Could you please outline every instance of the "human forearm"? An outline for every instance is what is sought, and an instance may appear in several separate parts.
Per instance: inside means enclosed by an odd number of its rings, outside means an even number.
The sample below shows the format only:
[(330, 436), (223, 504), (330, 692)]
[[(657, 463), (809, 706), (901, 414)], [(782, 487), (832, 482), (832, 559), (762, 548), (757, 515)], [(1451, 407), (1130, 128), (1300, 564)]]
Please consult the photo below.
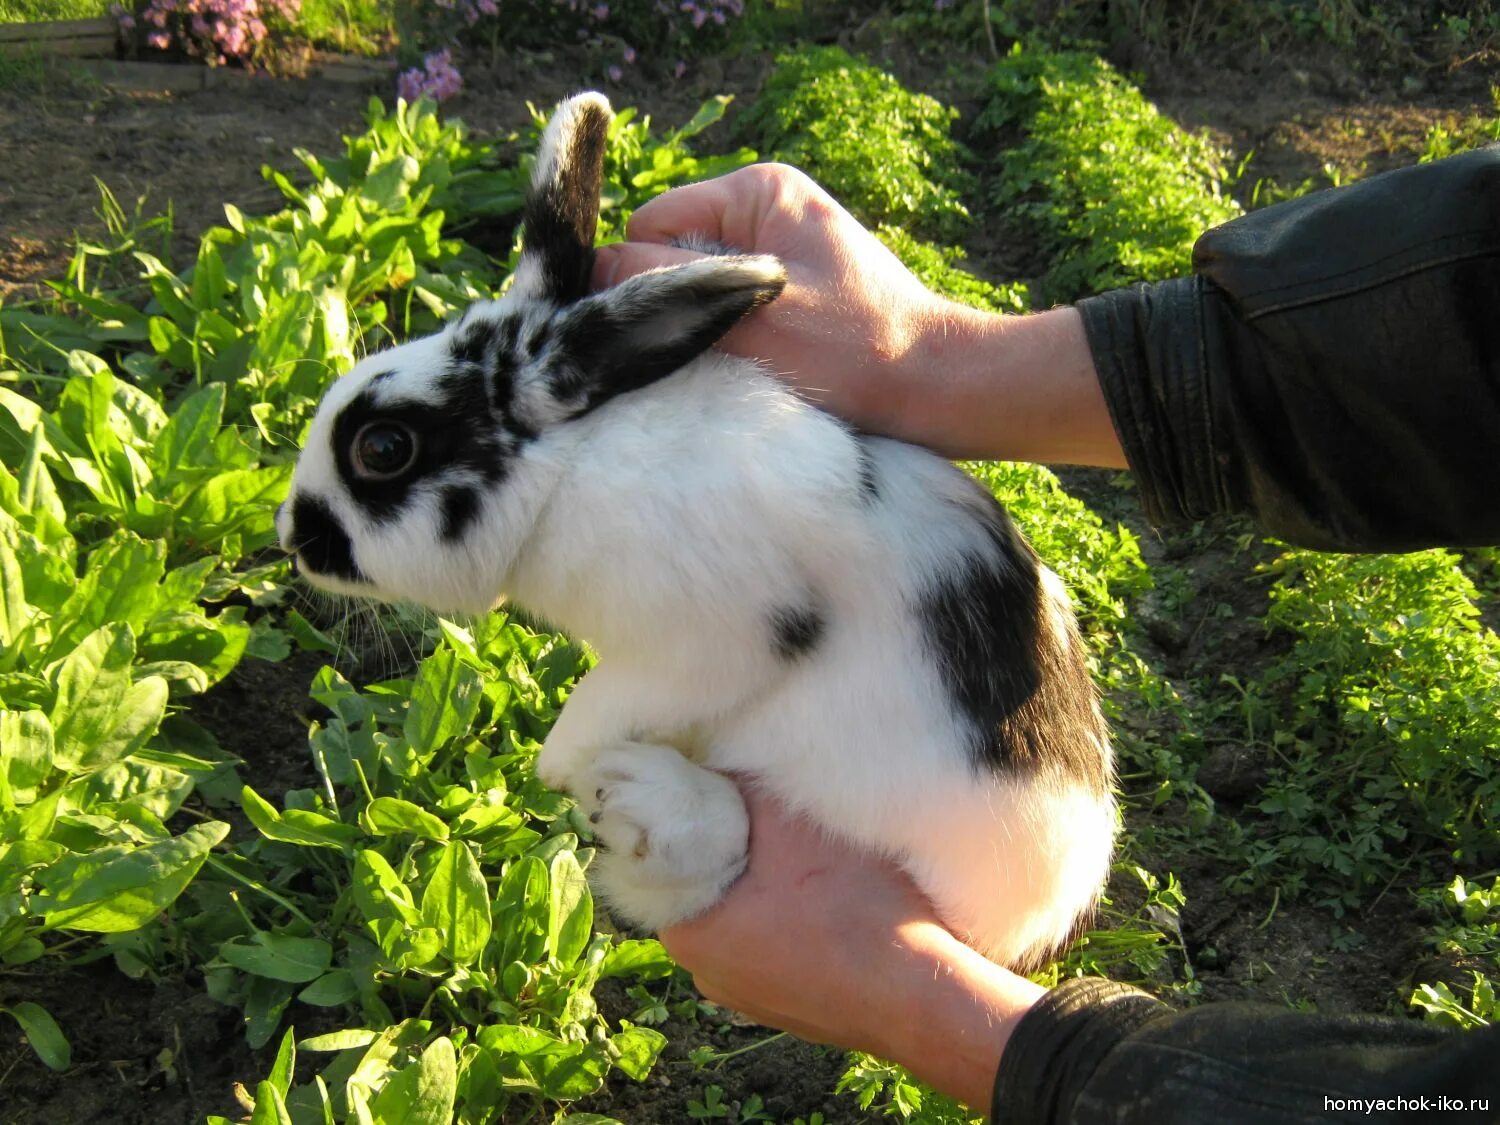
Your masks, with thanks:
[(897, 1060), (921, 1080), (980, 1113), (988, 1111), (1002, 1053), (1021, 1018), (1045, 993), (1045, 989), (982, 958), (937, 926), (911, 938), (909, 955), (904, 959), (902, 992), (883, 1006), (883, 1038), (867, 1048), (881, 1057)]
[(918, 442), (954, 458), (1026, 460), (1044, 463), (1123, 467), (1126, 463), (1101, 391), (1081, 318), (1075, 308), (1063, 307), (1027, 316), (1001, 316), (947, 303), (924, 316), (907, 352), (899, 359), (900, 377), (884, 381), (883, 412), (876, 420), (877, 430)]

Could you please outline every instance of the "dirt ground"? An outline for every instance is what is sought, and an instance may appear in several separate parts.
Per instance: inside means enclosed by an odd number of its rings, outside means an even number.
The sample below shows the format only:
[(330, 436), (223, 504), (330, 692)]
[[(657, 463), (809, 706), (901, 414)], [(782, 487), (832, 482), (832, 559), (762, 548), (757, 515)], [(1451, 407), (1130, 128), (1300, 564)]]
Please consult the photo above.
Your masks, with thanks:
[[(72, 237), (100, 234), (94, 176), (106, 181), (128, 210), (142, 196), (147, 214), (172, 206), (179, 265), (203, 228), (221, 221), (224, 201), (253, 214), (279, 206), (278, 192), (259, 175), (263, 163), (294, 169), (293, 148), (336, 152), (341, 134), (359, 129), (370, 90), (334, 84), (272, 80), (187, 94), (116, 90), (55, 74), (41, 83), (0, 89), (0, 299), (22, 297), (65, 268)], [(41, 1068), (11, 1028), (0, 1024), (0, 1125), (110, 1121), (125, 1125), (199, 1121), (209, 1112), (238, 1117), (231, 1084), (264, 1075), (270, 1055), (245, 1048), (237, 1014), (210, 1001), (193, 978), (128, 981), (107, 962), (17, 970), (0, 976), (0, 1004), (25, 997), (45, 1003), (73, 1039), (76, 1066), (61, 1078)], [(1146, 89), (1185, 124), (1209, 128), (1239, 155), (1254, 152), (1241, 191), (1262, 176), (1293, 185), (1332, 164), (1349, 175), (1411, 162), (1428, 127), (1489, 109), (1493, 66), (1372, 80), (1321, 60), (1222, 60), (1146, 67)], [(1361, 918), (1338, 922), (1310, 907), (1227, 896), (1218, 889), (1224, 873), (1205, 860), (1176, 869), (1189, 894), (1182, 936), (1206, 998), (1309, 1002), (1330, 1010), (1384, 1011), (1422, 954), (1405, 895), (1392, 892)], [(644, 1088), (623, 1082), (587, 1107), (635, 1123), (687, 1120), (686, 1101), (715, 1081), (735, 1100), (758, 1092), (779, 1120), (820, 1109), (829, 1123), (865, 1121), (851, 1100), (829, 1093), (843, 1065), (838, 1055), (785, 1038), (740, 1056), (712, 1074), (697, 1073), (683, 1057), (691, 1046), (705, 1042), (726, 1051), (764, 1040), (769, 1033), (708, 1014), (692, 1025), (674, 1026), (668, 1057)], [(1238, 667), (1268, 658), (1267, 642), (1250, 623), (1264, 610), (1265, 589), (1244, 581), (1229, 532), (1191, 541), (1158, 537), (1147, 530), (1133, 499), (1098, 474), (1069, 474), (1068, 486), (1141, 534), (1148, 561), (1171, 560), (1189, 569), (1193, 588), (1183, 616), (1149, 626), (1164, 671), (1188, 676), (1231, 651)], [(248, 662), (194, 707), (193, 714), (245, 761), (245, 780), (267, 794), (306, 782), (307, 684), (318, 662), (302, 657), (282, 666)], [(507, 58), (489, 75), (470, 74), (470, 88), (450, 109), (480, 131), (515, 130), (529, 122), (528, 99), (545, 106), (586, 80), (579, 57)], [(680, 123), (711, 93), (754, 96), (770, 54), (700, 66), (682, 83), (612, 89), (617, 105), (637, 104), (666, 124)], [(910, 86), (953, 100), (957, 74), (972, 73), (984, 59), (931, 59), (863, 31), (852, 45), (885, 60)], [(1207, 775), (1227, 809), (1254, 794), (1257, 764), (1222, 746)], [(971, 266), (997, 280), (1013, 278), (1026, 250), (986, 240), (976, 234)], [(1196, 627), (1222, 601), (1234, 606), (1234, 619), (1217, 633)], [(244, 729), (245, 714), (264, 716), (251, 737)]]

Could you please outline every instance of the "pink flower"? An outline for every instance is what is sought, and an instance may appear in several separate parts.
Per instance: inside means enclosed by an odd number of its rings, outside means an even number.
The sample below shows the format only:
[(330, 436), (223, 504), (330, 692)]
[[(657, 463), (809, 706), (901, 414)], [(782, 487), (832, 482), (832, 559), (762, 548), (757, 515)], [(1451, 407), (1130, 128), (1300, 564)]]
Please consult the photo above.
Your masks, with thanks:
[(634, 64), (637, 59), (637, 53), (633, 47), (626, 45), (622, 53), (623, 61), (627, 64)]
[(170, 37), (165, 31), (151, 31), (146, 38), (146, 42), (149, 47), (159, 50), (166, 50), (170, 45)]
[(499, 9), (496, 0), (477, 0), (477, 8), (483, 14), (489, 16), (497, 16)]
[(598, 3), (591, 12), (595, 20), (602, 21), (607, 20), (610, 13), (609, 5), (606, 3)]
[(683, 60), (678, 60), (673, 70), (673, 75), (675, 79), (681, 79), (686, 73), (688, 68), (687, 63)]
[(623, 79), (623, 71), (619, 65), (612, 65), (607, 69), (606, 73), (610, 80), (617, 83)]

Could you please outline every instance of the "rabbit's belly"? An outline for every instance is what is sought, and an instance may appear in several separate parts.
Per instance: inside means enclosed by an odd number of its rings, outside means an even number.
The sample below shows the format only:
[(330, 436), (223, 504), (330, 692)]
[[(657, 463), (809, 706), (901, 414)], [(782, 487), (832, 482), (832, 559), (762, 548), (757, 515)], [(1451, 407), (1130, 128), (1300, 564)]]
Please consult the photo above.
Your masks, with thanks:
[[(1116, 824), (1113, 798), (1045, 771), (976, 769), (964, 749), (963, 734), (938, 688), (908, 666), (903, 677), (883, 677), (881, 694), (862, 695), (855, 684), (837, 681), (839, 663), (829, 664), (830, 676), (805, 675), (710, 735), (707, 766), (741, 772), (837, 835), (897, 859), (931, 900), (948, 926), (988, 958), (1020, 969), (1036, 963), (1068, 939), (1079, 919), (1094, 904), (1108, 872)], [(1101, 740), (1096, 752), (1107, 760), (1108, 748)]]

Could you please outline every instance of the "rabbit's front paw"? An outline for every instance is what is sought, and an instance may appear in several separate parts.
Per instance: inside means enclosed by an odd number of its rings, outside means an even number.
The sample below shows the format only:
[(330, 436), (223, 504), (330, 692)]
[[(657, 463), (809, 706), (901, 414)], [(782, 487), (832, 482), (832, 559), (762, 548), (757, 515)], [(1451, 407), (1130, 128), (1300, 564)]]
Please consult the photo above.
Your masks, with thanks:
[(653, 931), (702, 913), (714, 904), (744, 868), (748, 841), (748, 816), (735, 784), (723, 775), (694, 764), (673, 749), (638, 743), (624, 743), (597, 754), (576, 793), (606, 850), (596, 857), (597, 882), (604, 898), (619, 915)]

